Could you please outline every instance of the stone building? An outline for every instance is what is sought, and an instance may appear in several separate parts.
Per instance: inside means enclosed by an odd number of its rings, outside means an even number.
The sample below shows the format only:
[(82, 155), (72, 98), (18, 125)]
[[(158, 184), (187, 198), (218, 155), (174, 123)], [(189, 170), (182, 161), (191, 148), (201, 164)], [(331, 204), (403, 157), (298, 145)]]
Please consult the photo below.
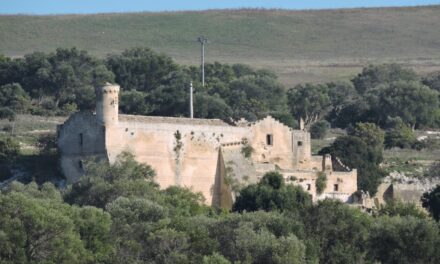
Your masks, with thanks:
[[(311, 155), (310, 133), (300, 130), (293, 130), (269, 116), (256, 122), (251, 123), (243, 121), (230, 125), (218, 119), (208, 119), (123, 115), (118, 113), (118, 100), (119, 86), (109, 84), (97, 90), (96, 112), (78, 112), (70, 116), (66, 122), (58, 127), (58, 145), (61, 156), (61, 167), (69, 183), (74, 182), (83, 174), (83, 160), (93, 157), (113, 162), (121, 152), (131, 152), (137, 161), (151, 165), (157, 173), (156, 180), (162, 188), (174, 185), (190, 187), (193, 191), (200, 192), (204, 195), (207, 204), (223, 207), (231, 206), (234, 186), (258, 182), (264, 173), (278, 169), (284, 176), (287, 183), (300, 185), (312, 195), (314, 200), (330, 197), (349, 202), (353, 193), (357, 190), (357, 170), (334, 171), (331, 158)], [(318, 176), (323, 174), (327, 176), (326, 186), (321, 194), (317, 194), (315, 183)]]

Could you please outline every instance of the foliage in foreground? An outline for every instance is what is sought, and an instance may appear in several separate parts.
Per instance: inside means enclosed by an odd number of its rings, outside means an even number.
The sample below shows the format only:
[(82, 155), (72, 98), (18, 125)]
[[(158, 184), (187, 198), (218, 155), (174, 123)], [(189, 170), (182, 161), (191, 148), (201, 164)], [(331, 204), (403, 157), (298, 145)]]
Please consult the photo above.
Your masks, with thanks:
[(63, 192), (50, 184), (43, 185), (14, 183), (0, 192), (0, 262), (5, 263), (360, 263), (438, 263), (440, 256), (436, 249), (440, 244), (439, 225), (425, 215), (414, 214), (397, 203), (383, 215), (371, 216), (337, 201), (327, 200), (321, 201), (314, 205), (310, 203), (310, 197), (303, 190), (286, 185), (282, 175), (276, 172), (267, 173), (259, 183), (241, 191), (234, 207), (238, 212), (219, 211), (203, 204), (203, 196), (176, 186), (161, 191), (154, 182), (154, 171), (148, 166), (136, 163), (131, 155), (125, 154), (113, 165), (92, 162), (87, 165), (87, 175)]

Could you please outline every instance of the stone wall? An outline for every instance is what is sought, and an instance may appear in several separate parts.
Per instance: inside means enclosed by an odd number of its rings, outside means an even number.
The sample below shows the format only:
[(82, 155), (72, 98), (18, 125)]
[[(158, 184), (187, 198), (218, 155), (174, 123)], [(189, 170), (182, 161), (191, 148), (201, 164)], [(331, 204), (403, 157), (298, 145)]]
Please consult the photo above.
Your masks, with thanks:
[[(224, 206), (231, 203), (233, 197), (225, 196), (224, 192), (233, 188), (235, 184), (243, 186), (251, 183), (255, 183), (268, 171), (278, 170), (285, 175), (287, 182), (300, 185), (311, 193), (315, 200), (325, 197), (333, 197), (346, 201), (351, 193), (356, 191), (356, 171), (342, 172), (332, 172), (330, 158), (311, 157), (310, 133), (299, 130), (293, 130), (269, 116), (254, 123), (249, 123), (242, 120), (238, 126), (231, 126), (218, 119), (199, 119), (126, 115), (118, 115), (118, 96), (119, 86), (109, 84), (98, 90), (96, 114), (88, 113), (75, 113), (59, 129), (59, 144), (62, 168), (69, 182), (75, 181), (82, 175), (81, 160), (90, 157), (105, 159), (112, 163), (123, 152), (131, 152), (138, 162), (149, 164), (157, 173), (156, 180), (162, 188), (174, 185), (191, 188), (194, 192), (201, 192), (206, 199), (206, 203)], [(315, 182), (319, 171), (324, 171), (327, 175), (327, 187), (321, 196), (316, 194)], [(246, 157), (242, 151), (244, 147), (252, 149), (250, 157)], [(292, 182), (289, 176), (294, 176), (298, 179)], [(334, 190), (336, 184), (339, 190)]]
[(143, 122), (139, 119), (127, 118), (121, 115), (117, 126), (106, 130), (106, 148), (111, 163), (121, 152), (125, 151), (133, 153), (137, 161), (151, 165), (157, 172), (156, 180), (162, 188), (174, 185), (191, 188), (196, 192), (201, 192), (209, 203), (211, 203), (217, 168), (218, 152), (222, 144), (241, 142), (243, 135), (247, 134), (248, 128), (240, 128), (228, 126), (204, 124), (202, 120), (192, 119), (185, 124), (179, 123), (165, 123)]
[(75, 181), (84, 173), (82, 168), (84, 160), (91, 157), (96, 157), (100, 159), (106, 159), (105, 143), (105, 128), (96, 122), (96, 118), (94, 114), (90, 112), (79, 112), (74, 114), (62, 125), (58, 126), (57, 130), (58, 136), (58, 148), (61, 156), (60, 163), (62, 170), (66, 176), (67, 182), (71, 183)]

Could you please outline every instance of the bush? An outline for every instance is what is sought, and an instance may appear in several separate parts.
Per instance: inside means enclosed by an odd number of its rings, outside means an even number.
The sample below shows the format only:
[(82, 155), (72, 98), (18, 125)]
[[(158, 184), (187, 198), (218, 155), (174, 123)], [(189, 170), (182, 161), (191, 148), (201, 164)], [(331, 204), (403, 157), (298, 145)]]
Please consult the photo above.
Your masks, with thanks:
[(8, 137), (4, 139), (0, 139), (0, 164), (5, 164), (13, 162), (17, 157), (18, 156), (20, 151), (20, 147), (19, 143), (10, 137)]
[(16, 113), (11, 109), (7, 107), (3, 107), (1, 108), (0, 109), (0, 119), (7, 119), (12, 122), (13, 121), (14, 121), (16, 117)]
[(376, 193), (378, 185), (380, 184), (380, 180), (384, 175), (383, 171), (380, 169), (379, 164), (383, 161), (382, 150), (374, 146), (368, 145), (363, 141), (357, 137), (349, 136), (341, 136), (336, 139), (331, 146), (322, 149), (319, 153), (321, 155), (330, 154), (334, 157), (339, 157), (343, 164), (344, 164), (350, 168), (356, 168), (358, 171), (358, 188), (367, 191), (372, 195)]
[(278, 172), (274, 171), (275, 172), (269, 172), (265, 174), (258, 184), (252, 184), (241, 190), (233, 206), (233, 211), (256, 211), (260, 210), (271, 211), (297, 211), (305, 208), (311, 204), (311, 200), (310, 195), (301, 188), (301, 187), (289, 185), (286, 186), (282, 175)]
[(385, 134), (383, 130), (379, 127), (373, 123), (362, 123), (358, 122), (360, 123), (356, 123), (354, 127), (350, 127), (347, 129), (348, 135), (358, 137), (368, 145), (370, 146), (374, 146), (381, 149), (383, 148), (384, 138)]
[(385, 147), (388, 148), (396, 147), (403, 148), (411, 148), (414, 144), (416, 141), (416, 137), (412, 130), (408, 126), (404, 124), (400, 118), (392, 122), (390, 126), (391, 126), (389, 130), (386, 132), (385, 139)]
[(438, 185), (435, 189), (430, 192), (428, 192), (424, 193), (421, 199), (422, 201), (422, 206), (428, 210), (437, 221), (439, 221), (440, 219), (440, 185)]
[(326, 187), (327, 183), (327, 177), (325, 173), (323, 172), (319, 172), (318, 175), (317, 179), (315, 183), (316, 189), (316, 191), (318, 195), (322, 194)]
[(246, 144), (242, 147), (241, 152), (244, 156), (246, 158), (250, 158), (252, 154), (254, 151), (253, 147), (247, 144)]
[(387, 215), (388, 216), (400, 216), (402, 217), (406, 216), (410, 216), (423, 219), (427, 218), (427, 215), (425, 211), (421, 210), (418, 206), (413, 203), (406, 203), (398, 201), (392, 200), (387, 202), (385, 206), (381, 206), (379, 210), (378, 209), (378, 214), (381, 216)]
[(325, 136), (330, 126), (330, 125), (327, 121), (323, 120), (317, 122), (312, 125), (311, 124), (310, 130), (311, 138), (314, 139), (323, 139)]
[(370, 231), (370, 239), (369, 237), (370, 250), (369, 254), (373, 263), (438, 263), (438, 256), (439, 230), (437, 225), (432, 221), (411, 217), (381, 217), (374, 223)]

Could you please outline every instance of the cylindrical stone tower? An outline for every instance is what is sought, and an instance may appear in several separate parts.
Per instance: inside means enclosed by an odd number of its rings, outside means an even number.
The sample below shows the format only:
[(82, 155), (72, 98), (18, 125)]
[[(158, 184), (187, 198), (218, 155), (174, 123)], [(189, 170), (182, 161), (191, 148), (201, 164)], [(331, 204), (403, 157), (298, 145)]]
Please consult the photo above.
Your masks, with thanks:
[(120, 88), (119, 85), (107, 83), (102, 87), (97, 89), (96, 92), (97, 99), (96, 106), (96, 117), (98, 122), (103, 125), (108, 126), (116, 125), (118, 122), (118, 97)]

